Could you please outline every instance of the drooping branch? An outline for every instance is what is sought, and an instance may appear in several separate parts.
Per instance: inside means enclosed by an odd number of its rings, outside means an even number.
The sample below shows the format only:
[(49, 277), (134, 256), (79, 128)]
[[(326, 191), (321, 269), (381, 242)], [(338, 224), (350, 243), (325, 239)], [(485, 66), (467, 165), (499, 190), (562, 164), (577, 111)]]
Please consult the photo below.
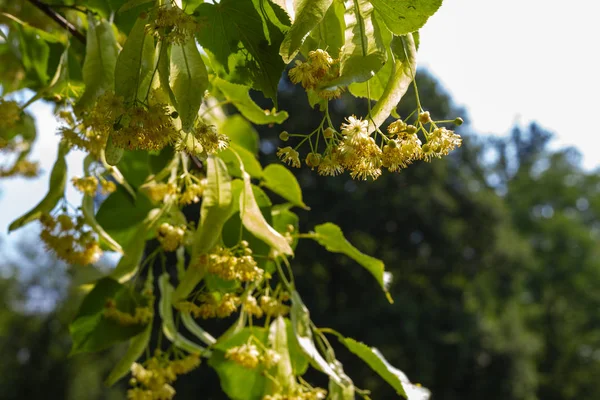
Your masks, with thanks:
[(76, 27), (63, 16), (59, 13), (54, 10), (47, 4), (43, 3), (38, 0), (29, 0), (30, 4), (31, 3), (43, 12), (70, 33), (82, 43), (85, 45), (86, 43), (86, 38), (84, 34), (79, 31)]

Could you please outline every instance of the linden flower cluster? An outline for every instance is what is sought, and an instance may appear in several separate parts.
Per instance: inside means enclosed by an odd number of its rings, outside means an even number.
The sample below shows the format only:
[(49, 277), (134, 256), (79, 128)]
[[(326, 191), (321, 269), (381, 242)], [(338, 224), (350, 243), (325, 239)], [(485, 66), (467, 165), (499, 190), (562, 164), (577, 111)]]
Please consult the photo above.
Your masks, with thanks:
[(146, 25), (146, 32), (158, 38), (158, 40), (163, 40), (167, 42), (181, 45), (185, 43), (189, 40), (194, 40), (194, 35), (198, 29), (198, 24), (193, 17), (187, 14), (182, 10), (176, 7), (160, 7), (157, 11), (155, 20), (151, 23)]
[(157, 239), (165, 251), (170, 252), (177, 250), (183, 243), (184, 241), (186, 231), (184, 226), (180, 226), (176, 227), (168, 223), (164, 222), (159, 227), (157, 231)]
[(343, 92), (343, 88), (339, 87), (329, 90), (319, 90), (316, 88), (338, 77), (339, 73), (339, 68), (338, 64), (339, 60), (335, 60), (329, 55), (327, 51), (320, 49), (308, 52), (308, 59), (304, 62), (297, 60), (294, 67), (289, 70), (289, 76), (291, 81), (296, 84), (300, 82), (306, 90), (317, 90), (317, 95), (322, 98), (329, 100), (340, 97)]
[(201, 362), (199, 354), (191, 354), (179, 360), (166, 360), (161, 357), (155, 356), (149, 359), (142, 365), (138, 363), (134, 363), (131, 368), (132, 378), (129, 383), (134, 387), (128, 391), (128, 400), (172, 400), (176, 392), (171, 384), (177, 379), (178, 375), (183, 375), (197, 368)]
[(178, 132), (172, 122), (172, 118), (166, 105), (162, 104), (153, 104), (148, 106), (140, 105), (136, 105), (129, 108), (122, 114), (115, 124), (110, 127), (113, 140), (116, 146), (131, 150), (160, 150), (167, 145), (175, 142), (178, 137)]
[(276, 351), (269, 349), (261, 352), (257, 346), (251, 343), (247, 343), (242, 345), (231, 348), (226, 351), (225, 358), (232, 361), (241, 366), (248, 369), (254, 369), (261, 365), (265, 368), (270, 368), (276, 365), (280, 361), (281, 357)]
[(15, 126), (20, 119), (21, 109), (17, 102), (13, 101), (8, 101), (0, 97), (0, 133)]
[(196, 318), (201, 318), (205, 319), (212, 318), (226, 318), (236, 311), (240, 303), (239, 297), (233, 294), (229, 293), (222, 294), (218, 301), (214, 294), (211, 293), (207, 294), (201, 294), (199, 300), (203, 303), (199, 305), (192, 302), (186, 301), (181, 302), (176, 305), (176, 308), (183, 312), (187, 312), (191, 314)]
[(94, 106), (89, 110), (81, 114), (79, 122), (71, 112), (65, 110), (58, 112), (58, 117), (61, 118), (66, 125), (58, 129), (65, 142), (71, 147), (83, 150), (98, 158), (105, 147), (109, 134), (113, 129), (114, 121), (126, 111), (123, 102), (123, 98), (115, 96), (113, 92), (106, 92), (98, 98)]
[(68, 215), (63, 213), (55, 217), (44, 213), (40, 219), (42, 226), (41, 239), (45, 242), (47, 249), (52, 251), (61, 259), (70, 264), (86, 265), (96, 262), (102, 253), (98, 243), (92, 231), (87, 228), (83, 219), (81, 216), (73, 219)]
[(103, 316), (125, 326), (138, 325), (148, 324), (153, 318), (153, 309), (150, 307), (136, 307), (133, 315), (132, 314), (119, 310), (116, 305), (115, 301), (111, 299), (105, 305), (103, 312)]
[(207, 124), (203, 121), (199, 120), (191, 131), (186, 135), (178, 140), (175, 144), (176, 150), (183, 151), (188, 151), (194, 153), (206, 152), (208, 154), (215, 154), (228, 148), (230, 139), (227, 135), (218, 133), (216, 126)]
[(314, 388), (310, 387), (300, 386), (297, 391), (293, 394), (279, 394), (267, 395), (262, 398), (262, 400), (324, 400), (327, 396), (327, 391), (321, 388)]
[(256, 280), (263, 276), (263, 270), (258, 267), (252, 255), (252, 251), (248, 246), (248, 241), (241, 241), (240, 245), (232, 249), (226, 248), (219, 246), (208, 257), (208, 264), (207, 271), (220, 277), (225, 280), (238, 280), (243, 282)]
[(185, 189), (180, 193), (179, 198), (179, 204), (183, 205), (187, 205), (199, 202), (202, 195), (206, 186), (206, 178), (197, 182), (191, 182), (186, 184)]
[(11, 166), (8, 162), (4, 165), (0, 165), (0, 178), (16, 176), (33, 177), (37, 176), (39, 172), (38, 163), (29, 161), (24, 158), (29, 152), (31, 144), (20, 135), (14, 136), (11, 130), (16, 127), (21, 118), (21, 107), (14, 101), (6, 101), (0, 97), (0, 151), (4, 153), (12, 153), (11, 158), (4, 154), (2, 156), (3, 161), (10, 159), (14, 160)]
[(89, 176), (85, 177), (72, 177), (72, 183), (75, 188), (82, 193), (93, 197), (96, 193), (98, 188), (98, 184), (100, 184), (100, 189), (102, 194), (104, 195), (112, 193), (116, 190), (116, 186), (114, 182), (106, 180), (102, 177), (98, 178), (94, 176)]
[[(368, 178), (377, 179), (382, 173), (382, 168), (386, 168), (391, 172), (399, 171), (417, 160), (430, 161), (434, 158), (440, 158), (461, 145), (462, 140), (460, 136), (446, 128), (437, 126), (431, 119), (427, 111), (419, 115), (419, 128), (399, 119), (389, 125), (387, 135), (381, 134), (381, 144), (377, 144), (374, 137), (368, 133), (368, 121), (352, 116), (348, 117), (341, 127), (341, 134), (329, 127), (322, 130), (327, 146), (323, 155), (316, 152), (309, 153), (304, 162), (312, 169), (317, 168), (319, 175), (336, 176), (348, 170), (352, 178), (364, 180)], [(278, 150), (277, 155), (284, 162), (293, 167), (300, 167), (300, 155), (293, 147), (287, 146)], [(426, 142), (423, 146), (417, 134), (420, 129), (426, 138)], [(425, 129), (424, 124), (430, 124), (430, 130)], [(463, 120), (457, 119), (455, 123), (459, 124)]]
[(172, 118), (166, 105), (159, 103), (147, 105), (138, 104), (127, 107), (123, 98), (109, 91), (100, 96), (93, 107), (82, 115), (80, 123), (76, 123), (71, 113), (64, 111), (58, 115), (66, 121), (68, 126), (61, 127), (60, 131), (63, 137), (71, 146), (84, 150), (97, 157), (105, 147), (109, 134), (117, 147), (133, 150), (159, 150), (178, 139), (178, 132), (172, 122)]
[(4, 167), (0, 167), (0, 178), (16, 176), (21, 176), (29, 178), (32, 177), (36, 177), (39, 173), (39, 166), (37, 162), (32, 162), (27, 160), (21, 159), (17, 159), (11, 167), (6, 168)]

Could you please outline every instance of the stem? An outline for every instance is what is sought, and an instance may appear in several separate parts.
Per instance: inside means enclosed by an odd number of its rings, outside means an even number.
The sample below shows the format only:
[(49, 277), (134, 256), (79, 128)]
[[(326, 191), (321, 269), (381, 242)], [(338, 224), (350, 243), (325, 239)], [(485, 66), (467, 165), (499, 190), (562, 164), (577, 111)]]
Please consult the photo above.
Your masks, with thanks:
[(72, 24), (64, 17), (60, 14), (54, 10), (48, 5), (37, 0), (27, 0), (32, 4), (65, 29), (81, 42), (82, 44), (86, 45), (86, 37)]

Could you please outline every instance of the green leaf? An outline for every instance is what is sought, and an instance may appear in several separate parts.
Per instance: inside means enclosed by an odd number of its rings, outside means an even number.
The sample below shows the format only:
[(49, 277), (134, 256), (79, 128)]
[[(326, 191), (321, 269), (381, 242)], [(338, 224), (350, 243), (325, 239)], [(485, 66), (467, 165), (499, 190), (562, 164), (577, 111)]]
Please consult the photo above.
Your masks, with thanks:
[(205, 91), (208, 86), (208, 74), (201, 56), (194, 40), (187, 40), (184, 45), (174, 44), (172, 45), (170, 57), (170, 83), (176, 102), (175, 106), (181, 119), (184, 132), (190, 131), (193, 126), (202, 102)]
[(101, 205), (96, 214), (96, 220), (113, 239), (123, 247), (124, 247), (138, 234), (139, 224), (143, 222), (146, 217), (153, 206), (147, 196), (139, 194), (134, 201), (123, 187), (118, 186), (117, 190), (107, 197)]
[(269, 330), (268, 340), (270, 347), (281, 357), (276, 365), (269, 370), (269, 374), (275, 378), (276, 382), (269, 380), (266, 385), (264, 395), (276, 393), (294, 393), (297, 384), (293, 370), (288, 342), (288, 338), (285, 320), (279, 315), (271, 324)]
[[(372, 78), (365, 82), (357, 82), (350, 84), (348, 88), (351, 94), (357, 97), (362, 97), (366, 98), (370, 96), (371, 100), (379, 100), (383, 94), (393, 72), (394, 61), (394, 56), (390, 48), (393, 37), (392, 33), (385, 29), (381, 29), (381, 35), (384, 47), (387, 49), (388, 61)], [(380, 26), (382, 23), (380, 17), (375, 17)]]
[(125, 354), (114, 367), (105, 381), (105, 385), (110, 387), (130, 372), (132, 364), (142, 356), (147, 348), (151, 337), (152, 329), (152, 321), (146, 327), (144, 331), (131, 339), (130, 340), (129, 346)]
[(391, 304), (393, 302), (387, 290), (386, 286), (391, 278), (391, 274), (385, 272), (384, 263), (380, 260), (362, 253), (349, 242), (345, 238), (341, 229), (336, 225), (332, 223), (325, 223), (315, 227), (315, 232), (312, 238), (329, 251), (335, 253), (341, 253), (346, 255), (356, 261), (371, 273), (376, 279), (385, 293)]
[(77, 315), (69, 327), (73, 342), (71, 354), (99, 351), (140, 334), (147, 326), (141, 324), (124, 326), (113, 320), (103, 316), (104, 306), (110, 298), (115, 302), (118, 309), (124, 312), (133, 313), (136, 306), (145, 305), (145, 299), (125, 286), (110, 278), (104, 278), (97, 282), (95, 286), (84, 299)]
[(150, 81), (151, 75), (154, 69), (154, 38), (146, 33), (145, 27), (148, 21), (140, 17), (136, 21), (117, 59), (114, 78), (115, 95), (124, 97), (125, 102), (132, 102), (137, 99), (143, 100), (151, 83)]
[(310, 318), (308, 309), (304, 304), (298, 292), (292, 290), (291, 297), (292, 302), (291, 311), (291, 318), (294, 334), (300, 347), (313, 366), (317, 369), (326, 374), (335, 382), (341, 386), (343, 383), (340, 377), (336, 372), (333, 365), (326, 361), (317, 349), (314, 341), (310, 322)]
[(292, 172), (284, 166), (280, 164), (270, 164), (264, 169), (262, 185), (297, 206), (308, 210), (310, 208), (303, 202), (301, 189), (296, 178)]
[(251, 328), (244, 328), (223, 340), (219, 340), (215, 346), (211, 357), (209, 360), (209, 365), (214, 368), (219, 376), (220, 383), (222, 389), (228, 397), (233, 400), (252, 400), (261, 399), (263, 394), (267, 379), (259, 368), (253, 369), (247, 369), (232, 361), (225, 358), (225, 353), (228, 349), (247, 343), (250, 337), (266, 346), (267, 344), (267, 333), (264, 328), (253, 327)]
[(239, 114), (228, 116), (219, 127), (219, 131), (225, 133), (230, 138), (231, 142), (247, 150), (254, 155), (258, 155), (259, 145), (259, 137), (257, 132), (250, 122)]
[(292, 323), (289, 319), (285, 318), (286, 330), (288, 342), (288, 348), (291, 362), (294, 375), (298, 376), (302, 376), (307, 371), (309, 364), (309, 360), (304, 353), (303, 349), (300, 346), (296, 337)]
[(119, 170), (128, 183), (136, 189), (143, 184), (151, 173), (149, 161), (149, 154), (147, 151), (137, 150), (127, 150), (122, 156), (117, 166)]
[(178, 332), (173, 316), (172, 303), (172, 297), (174, 290), (172, 286), (169, 282), (169, 273), (163, 273), (158, 279), (161, 296), (159, 306), (159, 310), (162, 321), (162, 329), (166, 338), (172, 342), (175, 346), (191, 353), (195, 353), (204, 354), (206, 349), (187, 339)]
[(88, 15), (88, 29), (87, 33), (85, 58), (82, 70), (83, 80), (85, 86), (85, 90), (77, 104), (77, 109), (81, 110), (89, 106), (101, 95), (108, 90), (113, 90), (114, 86), (114, 77), (118, 51), (116, 39), (113, 33), (112, 25), (106, 21), (97, 21), (90, 15)]
[(322, 20), (312, 31), (306, 40), (302, 50), (306, 56), (309, 50), (320, 49), (327, 49), (328, 53), (336, 60), (339, 56), (340, 51), (344, 43), (344, 38), (345, 24), (344, 20), (345, 8), (342, 0), (334, 0)]
[(242, 115), (255, 124), (270, 124), (275, 123), (280, 124), (288, 118), (288, 113), (284, 111), (275, 112), (273, 113), (267, 110), (261, 109), (251, 98), (249, 94), (249, 87), (232, 83), (217, 77), (213, 81), (213, 85), (218, 88), (225, 98), (235, 106), (239, 110)]
[(48, 191), (44, 198), (32, 209), (25, 214), (14, 221), (9, 226), (8, 231), (11, 232), (33, 221), (38, 219), (45, 213), (52, 211), (59, 201), (63, 198), (67, 179), (67, 166), (65, 157), (68, 151), (67, 146), (60, 143), (57, 158), (50, 174), (49, 185)]
[(378, 127), (385, 121), (396, 107), (412, 82), (415, 77), (417, 67), (416, 60), (416, 49), (412, 33), (401, 37), (394, 37), (391, 44), (391, 49), (395, 59), (392, 74), (379, 100), (372, 109), (372, 117), (369, 122), (369, 132), (373, 132)]
[(442, 0), (417, 0), (408, 1), (386, 0), (370, 0), (376, 11), (384, 21), (387, 27), (396, 35), (404, 35), (418, 30), (427, 22), (428, 18), (436, 12), (442, 4)]
[[(231, 176), (238, 178), (243, 176), (241, 170), (244, 169), (249, 173), (251, 177), (259, 179), (264, 175), (260, 163), (254, 155), (244, 148), (233, 143), (231, 143), (229, 148), (219, 153), (219, 157), (227, 164), (228, 170)], [(240, 167), (240, 158), (243, 164)]]
[(380, 376), (389, 384), (393, 387), (398, 395), (408, 398), (403, 386), (403, 382), (407, 381), (406, 376), (400, 371), (390, 365), (377, 349), (368, 347), (367, 345), (350, 338), (344, 338), (340, 337), (340, 341), (353, 353), (359, 357), (364, 361)]
[[(216, 60), (229, 72), (231, 69), (229, 65), (230, 55), (245, 63), (243, 67), (251, 82), (253, 88), (261, 91), (269, 98), (276, 99), (277, 87), (285, 65), (278, 53), (279, 48), (283, 39), (283, 33), (268, 19), (263, 30), (263, 16), (256, 9), (252, 0), (224, 0), (217, 4), (204, 3), (197, 8), (195, 13), (201, 26), (197, 34), (198, 40), (202, 46), (213, 54)], [(271, 7), (269, 2), (263, 1), (264, 7)]]
[(379, 26), (373, 12), (373, 7), (368, 0), (346, 0), (345, 24), (346, 22), (345, 40), (340, 59), (340, 77), (328, 83), (327, 87), (345, 85), (355, 82), (363, 82), (372, 78), (375, 74), (387, 62), (387, 53), (382, 38)]
[(279, 52), (285, 63), (290, 63), (294, 58), (298, 52), (305, 38), (323, 19), (328, 9), (332, 5), (332, 0), (299, 0), (295, 2), (295, 19), (290, 29), (285, 36), (281, 45)]
[(240, 199), (240, 211), (242, 223), (246, 229), (259, 239), (265, 242), (275, 251), (280, 254), (293, 255), (293, 251), (286, 239), (270, 225), (268, 224), (260, 210), (253, 192), (250, 180), (250, 175), (242, 170), (244, 186)]
[(208, 253), (218, 242), (220, 238), (220, 233), (225, 223), (230, 216), (233, 204), (231, 178), (228, 173), (225, 163), (217, 157), (210, 155), (207, 160), (207, 184), (203, 194), (199, 225), (194, 235), (192, 249), (191, 261), (174, 294), (173, 301), (177, 302), (185, 299), (202, 279), (205, 273), (204, 265), (198, 265), (196, 261), (200, 255)]

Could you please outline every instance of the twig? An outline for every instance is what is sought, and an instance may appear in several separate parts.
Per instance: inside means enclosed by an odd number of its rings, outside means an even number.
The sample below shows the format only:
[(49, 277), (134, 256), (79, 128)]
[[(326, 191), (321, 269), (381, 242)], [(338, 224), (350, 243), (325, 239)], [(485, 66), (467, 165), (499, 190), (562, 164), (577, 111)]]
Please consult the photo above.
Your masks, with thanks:
[(86, 38), (83, 33), (77, 30), (77, 28), (72, 24), (64, 17), (60, 14), (54, 10), (48, 5), (37, 0), (30, 0), (28, 1), (38, 8), (62, 27), (68, 31), (76, 38), (85, 45), (86, 43)]

